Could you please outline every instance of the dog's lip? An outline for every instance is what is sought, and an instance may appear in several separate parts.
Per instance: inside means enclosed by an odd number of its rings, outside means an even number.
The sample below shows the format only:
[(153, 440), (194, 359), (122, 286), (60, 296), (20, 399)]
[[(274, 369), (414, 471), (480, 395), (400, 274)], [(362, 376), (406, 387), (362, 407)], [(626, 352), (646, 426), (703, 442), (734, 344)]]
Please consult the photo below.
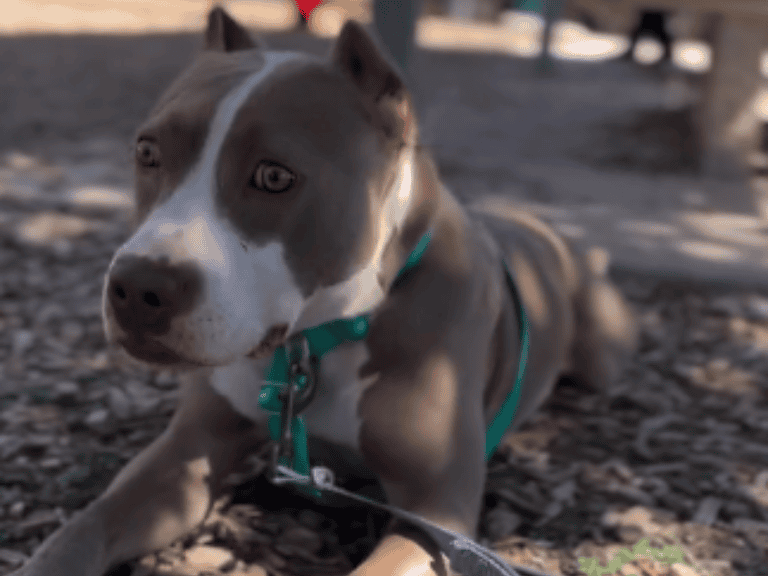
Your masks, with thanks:
[[(132, 356), (141, 361), (167, 366), (172, 365), (183, 365), (197, 367), (211, 367), (216, 365), (188, 358), (172, 348), (152, 338), (133, 336), (127, 336), (117, 339), (116, 343)], [(288, 330), (288, 324), (281, 324), (270, 327), (262, 341), (245, 356), (255, 359), (260, 359), (270, 356), (281, 345), (285, 343)]]
[(262, 341), (247, 354), (247, 357), (255, 359), (261, 359), (269, 356), (281, 345), (285, 343), (288, 330), (288, 324), (281, 324), (270, 327)]
[(165, 366), (174, 365), (184, 365), (198, 367), (206, 367), (208, 364), (188, 358), (169, 347), (155, 340), (143, 338), (127, 337), (118, 340), (118, 344), (124, 348), (126, 352), (137, 359), (142, 361)]

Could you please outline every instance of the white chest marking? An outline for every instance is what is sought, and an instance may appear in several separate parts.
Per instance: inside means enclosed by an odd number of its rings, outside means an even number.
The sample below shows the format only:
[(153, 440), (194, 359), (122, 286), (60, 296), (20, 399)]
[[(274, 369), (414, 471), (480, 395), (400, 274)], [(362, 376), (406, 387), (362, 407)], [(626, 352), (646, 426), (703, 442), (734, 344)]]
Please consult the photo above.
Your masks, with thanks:
[(228, 400), (232, 408), (244, 416), (255, 422), (265, 424), (269, 413), (259, 407), (258, 398), (264, 379), (264, 375), (271, 361), (271, 357), (258, 360), (243, 357), (228, 365), (214, 369), (211, 378), (211, 384), (214, 389)]
[(387, 297), (378, 280), (384, 250), (392, 235), (405, 219), (411, 202), (414, 165), (414, 149), (407, 149), (400, 163), (400, 170), (383, 205), (373, 204), (372, 209), (376, 212), (373, 223), (376, 228), (376, 245), (369, 261), (345, 281), (335, 285), (319, 288), (308, 299), (303, 311), (296, 324), (295, 329), (300, 330), (313, 326), (337, 317), (353, 317), (369, 312), (381, 303)]
[(361, 423), (358, 410), (362, 395), (367, 387), (375, 380), (376, 376), (372, 375), (361, 380), (358, 375), (360, 368), (369, 358), (368, 352), (364, 342), (344, 344), (322, 357), (321, 364), (321, 376), (316, 396), (304, 412), (305, 420), (310, 433), (324, 439), (359, 451), (359, 435)]
[[(376, 377), (371, 376), (362, 380), (358, 378), (359, 368), (369, 359), (364, 343), (344, 344), (322, 357), (320, 379), (315, 397), (303, 413), (309, 434), (355, 450), (359, 450), (358, 437), (361, 423), (358, 414), (358, 407), (363, 393)], [(270, 414), (259, 407), (258, 397), (266, 370), (271, 362), (271, 357), (256, 361), (245, 357), (227, 366), (215, 369), (211, 381), (215, 390), (227, 399), (236, 411), (256, 422), (264, 423)]]

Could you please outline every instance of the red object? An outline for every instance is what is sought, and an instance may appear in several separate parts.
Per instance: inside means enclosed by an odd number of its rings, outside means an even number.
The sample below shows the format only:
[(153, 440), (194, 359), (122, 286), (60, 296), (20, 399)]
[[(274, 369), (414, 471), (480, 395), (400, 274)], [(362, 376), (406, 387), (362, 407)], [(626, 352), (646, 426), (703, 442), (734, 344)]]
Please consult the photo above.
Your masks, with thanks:
[(322, 0), (295, 0), (298, 9), (305, 19), (308, 19), (312, 11), (320, 4)]

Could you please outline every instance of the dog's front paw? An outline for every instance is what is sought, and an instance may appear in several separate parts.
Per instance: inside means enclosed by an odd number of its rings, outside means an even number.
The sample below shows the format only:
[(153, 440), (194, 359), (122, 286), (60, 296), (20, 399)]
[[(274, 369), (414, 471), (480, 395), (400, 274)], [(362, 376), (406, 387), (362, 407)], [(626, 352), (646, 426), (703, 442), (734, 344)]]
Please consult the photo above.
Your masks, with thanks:
[(35, 570), (29, 562), (28, 562), (20, 568), (8, 574), (7, 576), (41, 576), (42, 572)]
[(55, 557), (52, 555), (42, 555), (36, 554), (21, 567), (6, 576), (102, 576), (102, 570), (86, 557), (80, 559), (80, 561), (66, 555), (62, 557)]
[(59, 570), (55, 567), (50, 567), (53, 571), (49, 572), (49, 567), (43, 565), (33, 559), (27, 561), (23, 566), (7, 575), (8, 576), (41, 576), (51, 574), (76, 574), (73, 572), (66, 572)]
[(103, 571), (102, 567), (99, 563), (95, 562), (93, 556), (84, 556), (80, 558), (76, 558), (67, 554), (63, 555), (35, 554), (32, 558), (27, 561), (23, 566), (7, 575), (8, 576), (102, 576)]
[(45, 540), (26, 563), (8, 576), (102, 576), (108, 565), (104, 543), (104, 530), (100, 529), (101, 523), (96, 521), (92, 509), (80, 513)]

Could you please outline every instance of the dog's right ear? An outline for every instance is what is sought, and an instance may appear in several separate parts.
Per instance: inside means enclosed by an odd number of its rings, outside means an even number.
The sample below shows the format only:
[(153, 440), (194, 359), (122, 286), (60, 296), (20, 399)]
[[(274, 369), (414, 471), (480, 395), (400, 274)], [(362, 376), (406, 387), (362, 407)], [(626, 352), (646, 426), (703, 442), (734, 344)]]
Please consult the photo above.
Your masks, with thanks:
[(374, 121), (388, 136), (393, 136), (409, 143), (415, 142), (415, 119), (413, 113), (413, 106), (405, 84), (396, 66), (361, 25), (350, 19), (343, 27), (332, 51), (332, 60), (336, 68), (352, 81), (368, 103), (372, 104), (375, 110)]
[(247, 31), (223, 10), (220, 6), (215, 6), (208, 15), (208, 25), (205, 34), (205, 50), (226, 52), (250, 49), (260, 47), (259, 43), (253, 39)]

